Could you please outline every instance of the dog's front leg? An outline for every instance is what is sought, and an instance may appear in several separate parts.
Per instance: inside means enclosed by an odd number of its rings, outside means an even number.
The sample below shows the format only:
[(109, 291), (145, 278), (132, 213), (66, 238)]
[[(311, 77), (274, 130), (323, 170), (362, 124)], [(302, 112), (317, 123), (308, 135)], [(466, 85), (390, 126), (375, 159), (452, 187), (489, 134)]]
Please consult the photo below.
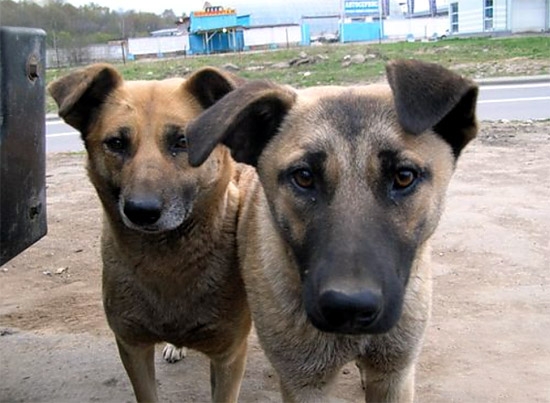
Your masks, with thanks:
[(212, 401), (217, 403), (222, 402), (233, 403), (238, 401), (240, 389), (245, 370), (247, 353), (247, 341), (245, 338), (239, 347), (229, 356), (219, 357), (211, 357), (210, 371), (211, 381)]
[(131, 345), (117, 338), (117, 345), (121, 359), (132, 384), (135, 396), (138, 402), (158, 402), (156, 386), (154, 360), (155, 348), (155, 344), (145, 345)]
[(415, 368), (413, 364), (408, 367), (403, 369), (390, 372), (381, 372), (374, 369), (365, 362), (359, 359), (355, 362), (359, 369), (361, 377), (361, 385), (365, 391), (365, 402), (413, 402), (414, 398)]

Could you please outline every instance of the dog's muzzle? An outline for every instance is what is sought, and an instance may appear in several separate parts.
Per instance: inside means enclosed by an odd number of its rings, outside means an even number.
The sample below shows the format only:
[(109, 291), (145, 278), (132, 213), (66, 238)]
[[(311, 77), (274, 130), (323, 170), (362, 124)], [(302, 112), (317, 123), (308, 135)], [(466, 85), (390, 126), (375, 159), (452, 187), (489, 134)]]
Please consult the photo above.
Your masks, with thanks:
[(325, 290), (319, 296), (316, 305), (316, 309), (309, 310), (309, 317), (313, 324), (322, 331), (349, 334), (376, 333), (376, 323), (381, 314), (383, 305), (383, 299), (381, 294), (374, 291), (366, 290), (350, 294), (335, 290)]
[(154, 225), (160, 218), (162, 214), (163, 208), (162, 200), (156, 198), (151, 197), (147, 198), (142, 198), (125, 200), (123, 210), (125, 216), (135, 225), (139, 227), (148, 227)]
[(180, 227), (190, 215), (192, 211), (192, 203), (185, 203), (185, 196), (166, 197), (157, 193), (149, 194), (134, 194), (130, 196), (121, 196), (119, 199), (119, 213), (124, 223), (128, 228), (148, 234), (165, 232), (173, 230)]

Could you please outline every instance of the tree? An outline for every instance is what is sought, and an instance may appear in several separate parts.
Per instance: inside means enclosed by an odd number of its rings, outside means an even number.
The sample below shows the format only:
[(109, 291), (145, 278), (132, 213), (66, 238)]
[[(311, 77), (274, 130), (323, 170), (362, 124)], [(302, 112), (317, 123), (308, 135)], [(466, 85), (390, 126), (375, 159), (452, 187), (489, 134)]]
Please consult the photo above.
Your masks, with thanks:
[(25, 0), (18, 2), (11, 0), (0, 0), (0, 24), (14, 26), (41, 28), (47, 32), (47, 46), (54, 48), (68, 45), (72, 46), (76, 43), (85, 44), (103, 42), (110, 40), (139, 36), (147, 36), (151, 31), (166, 28), (173, 28), (177, 18), (172, 9), (168, 9), (159, 15), (133, 11), (115, 11), (91, 2), (85, 6), (76, 7), (61, 0), (46, 0), (42, 6), (30, 0)]

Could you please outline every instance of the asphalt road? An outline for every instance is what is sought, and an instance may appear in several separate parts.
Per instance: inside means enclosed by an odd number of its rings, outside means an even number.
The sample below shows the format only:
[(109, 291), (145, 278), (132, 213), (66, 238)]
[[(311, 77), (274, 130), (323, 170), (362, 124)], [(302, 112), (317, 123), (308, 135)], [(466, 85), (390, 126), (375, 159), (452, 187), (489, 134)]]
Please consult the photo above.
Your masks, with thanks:
[[(478, 103), (478, 116), (480, 120), (505, 120), (550, 119), (550, 80), (543, 82), (530, 82), (502, 84), (481, 85)], [(84, 149), (80, 136), (76, 130), (59, 120), (47, 120), (46, 125), (46, 152), (67, 152), (80, 151)]]
[(541, 119), (546, 119), (550, 118), (550, 80), (546, 82), (538, 82), (517, 84), (495, 85), (484, 85), (480, 86), (480, 94), (478, 100), (478, 115), (481, 120), (499, 120), (503, 119), (514, 120)]

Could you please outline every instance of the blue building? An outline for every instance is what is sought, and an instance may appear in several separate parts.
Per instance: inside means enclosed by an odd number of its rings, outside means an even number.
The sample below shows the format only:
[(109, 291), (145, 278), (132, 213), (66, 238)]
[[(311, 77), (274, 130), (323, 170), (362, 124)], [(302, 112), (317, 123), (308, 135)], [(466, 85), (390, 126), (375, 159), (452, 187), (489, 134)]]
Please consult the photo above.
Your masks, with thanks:
[(243, 28), (250, 27), (250, 15), (237, 16), (236, 10), (232, 9), (225, 9), (222, 7), (208, 7), (203, 10), (192, 12), (190, 16), (189, 35), (189, 43), (190, 49), (189, 53), (194, 54), (204, 54), (228, 52), (240, 51), (244, 50), (244, 43)]
[(344, 0), (344, 21), (340, 26), (340, 42), (355, 42), (379, 40), (384, 37), (383, 21), (384, 7), (384, 2), (380, 0), (369, 0), (365, 1), (353, 0)]

